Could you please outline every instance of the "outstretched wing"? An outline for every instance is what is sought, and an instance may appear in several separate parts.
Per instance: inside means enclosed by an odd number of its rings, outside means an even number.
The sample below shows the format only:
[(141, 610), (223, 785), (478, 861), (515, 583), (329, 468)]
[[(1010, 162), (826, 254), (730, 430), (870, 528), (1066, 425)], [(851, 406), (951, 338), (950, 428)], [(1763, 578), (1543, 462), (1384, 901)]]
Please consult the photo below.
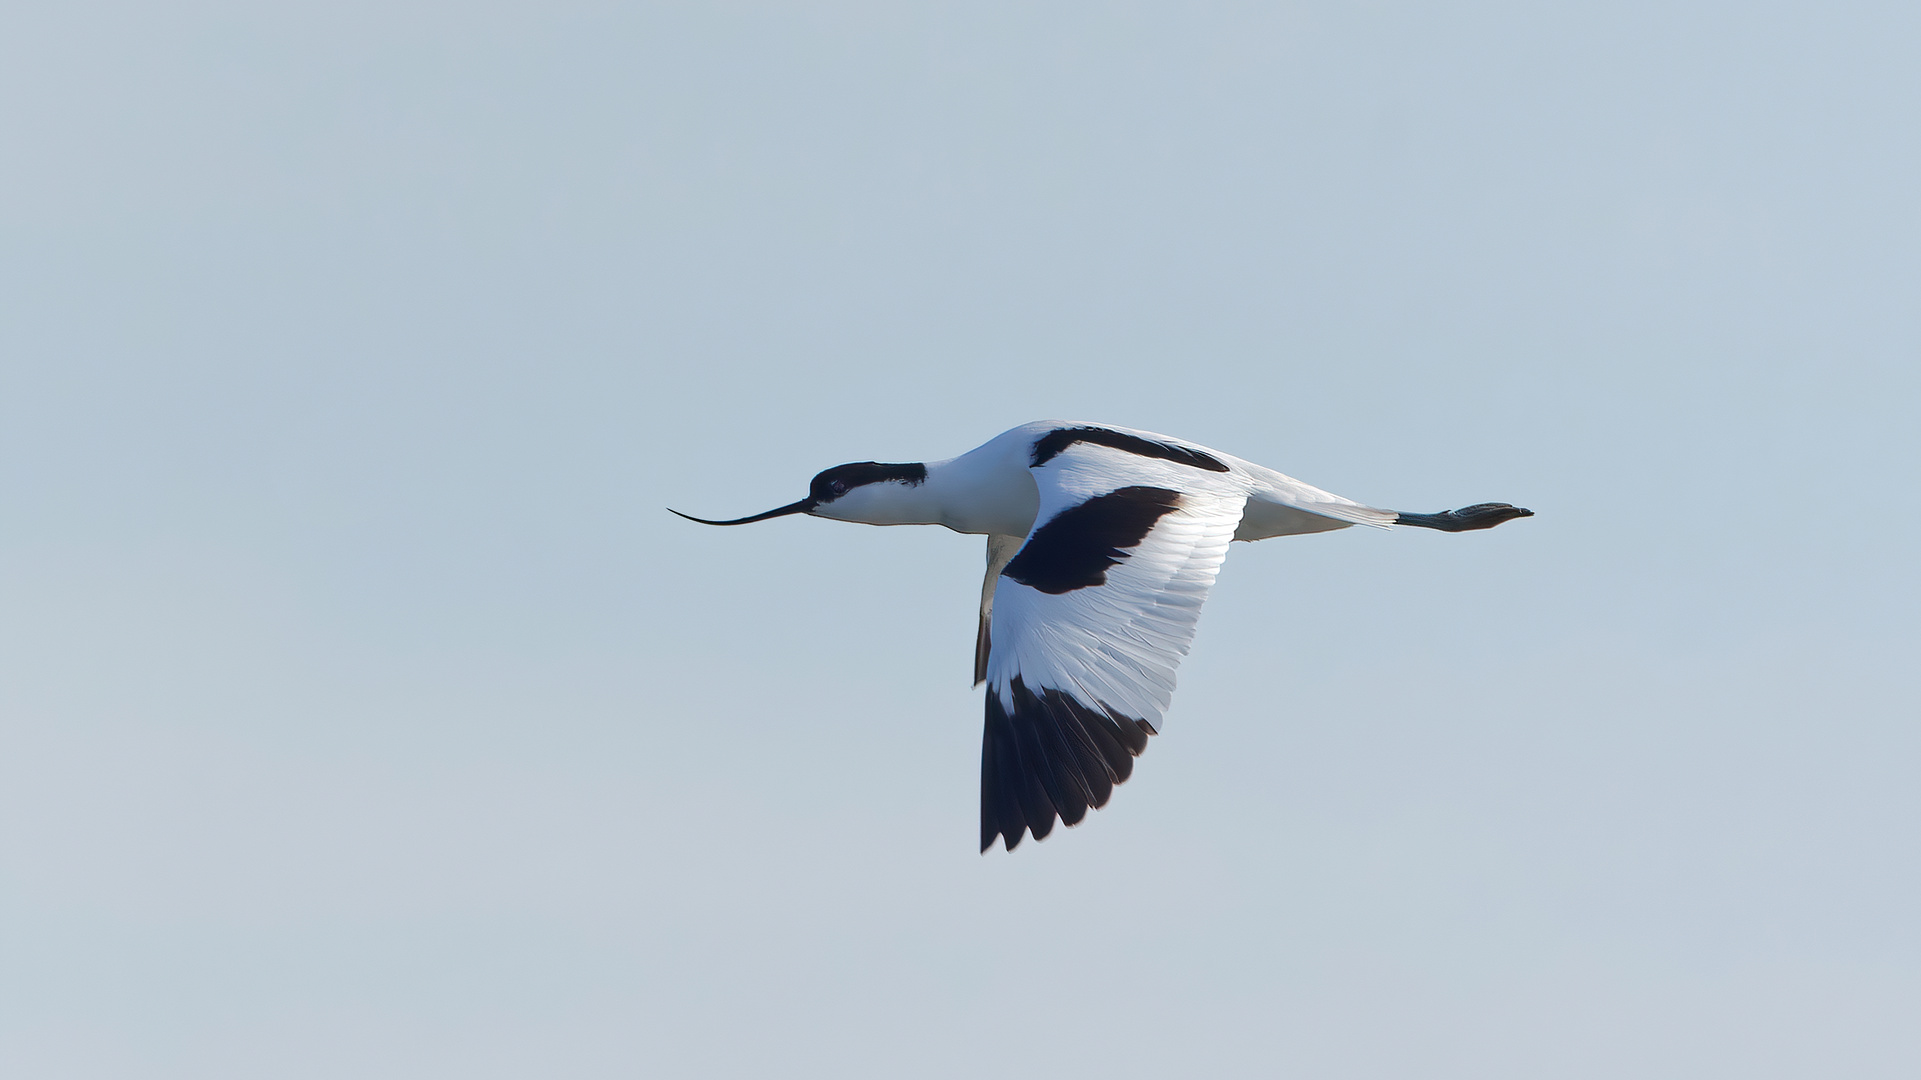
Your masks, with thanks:
[(1100, 445), (1077, 444), (1048, 458), (1032, 470), (1041, 496), (1035, 527), (1002, 571), (993, 596), (982, 763), (981, 841), (984, 852), (998, 834), (1011, 851), (1030, 830), (1037, 840), (1049, 834), (1057, 817), (1070, 826), (1107, 801), (1115, 785), (1127, 779), (1149, 736), (1158, 732), (1175, 684), (1175, 668), (1190, 646), (1199, 614), (1241, 516), (1246, 496), (1237, 480), (1179, 462), (1154, 460)]
[(987, 565), (980, 603), (973, 682), (977, 686), (987, 678), (987, 667), (991, 644), (991, 616), (995, 591), (1002, 570), (1024, 543), (1024, 536), (993, 534), (987, 538)]

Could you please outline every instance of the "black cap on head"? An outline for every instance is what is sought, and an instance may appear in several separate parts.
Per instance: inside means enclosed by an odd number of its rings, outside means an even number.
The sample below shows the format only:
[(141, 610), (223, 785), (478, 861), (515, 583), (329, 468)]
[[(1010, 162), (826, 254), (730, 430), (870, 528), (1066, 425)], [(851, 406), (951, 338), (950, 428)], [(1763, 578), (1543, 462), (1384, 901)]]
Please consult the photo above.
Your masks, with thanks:
[(808, 513), (820, 506), (831, 502), (857, 487), (884, 481), (893, 481), (916, 487), (926, 480), (927, 470), (923, 463), (893, 463), (859, 462), (833, 467), (816, 475), (810, 485), (810, 495), (803, 500), (759, 514), (723, 521), (697, 518), (669, 508), (672, 513), (698, 523), (722, 526), (746, 524), (786, 515)]
[(917, 486), (926, 480), (927, 473), (926, 466), (920, 463), (893, 463), (859, 462), (841, 465), (825, 470), (815, 476), (811, 482), (809, 500), (816, 506), (830, 502), (857, 487), (884, 481), (900, 482), (910, 486)]

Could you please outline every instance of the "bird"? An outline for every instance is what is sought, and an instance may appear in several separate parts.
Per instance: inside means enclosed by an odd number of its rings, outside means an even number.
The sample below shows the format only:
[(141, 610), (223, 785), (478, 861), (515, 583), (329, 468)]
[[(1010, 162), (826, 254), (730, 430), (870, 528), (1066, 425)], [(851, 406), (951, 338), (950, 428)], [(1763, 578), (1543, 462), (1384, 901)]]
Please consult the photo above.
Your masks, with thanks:
[(979, 603), (973, 683), (987, 683), (981, 767), (980, 850), (1015, 850), (1027, 835), (1044, 840), (1058, 821), (1072, 827), (1106, 803), (1165, 722), (1179, 664), (1192, 643), (1199, 614), (1231, 543), (1355, 527), (1411, 526), (1449, 532), (1481, 531), (1534, 512), (1506, 503), (1482, 503), (1436, 514), (1400, 512), (1361, 504), (1228, 454), (1169, 436), (1108, 424), (1042, 421), (1018, 426), (955, 458), (915, 463), (853, 462), (814, 475), (805, 498), (768, 511), (730, 520), (712, 520), (668, 510), (700, 525), (738, 526), (795, 514), (874, 525), (940, 525), (961, 533), (986, 535), (986, 571)]

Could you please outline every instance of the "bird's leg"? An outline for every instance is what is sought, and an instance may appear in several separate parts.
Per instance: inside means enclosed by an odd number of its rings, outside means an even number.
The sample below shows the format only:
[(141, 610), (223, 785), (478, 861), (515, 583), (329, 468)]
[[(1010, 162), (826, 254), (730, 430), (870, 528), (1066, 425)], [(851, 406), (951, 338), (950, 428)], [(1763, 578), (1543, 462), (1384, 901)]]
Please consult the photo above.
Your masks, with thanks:
[(1516, 518), (1533, 516), (1533, 511), (1503, 503), (1483, 503), (1437, 514), (1399, 513), (1395, 523), (1452, 532), (1487, 529)]

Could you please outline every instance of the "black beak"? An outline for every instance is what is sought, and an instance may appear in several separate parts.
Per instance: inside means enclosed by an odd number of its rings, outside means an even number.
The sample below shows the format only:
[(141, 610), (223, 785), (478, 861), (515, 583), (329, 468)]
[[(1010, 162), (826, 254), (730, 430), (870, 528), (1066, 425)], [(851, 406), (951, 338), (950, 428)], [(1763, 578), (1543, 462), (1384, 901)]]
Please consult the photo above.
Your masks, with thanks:
[(805, 513), (813, 507), (812, 499), (804, 499), (794, 503), (759, 514), (732, 520), (718, 521), (697, 518), (669, 508), (670, 512), (694, 522), (710, 525), (721, 526), (741, 525), (793, 514)]

